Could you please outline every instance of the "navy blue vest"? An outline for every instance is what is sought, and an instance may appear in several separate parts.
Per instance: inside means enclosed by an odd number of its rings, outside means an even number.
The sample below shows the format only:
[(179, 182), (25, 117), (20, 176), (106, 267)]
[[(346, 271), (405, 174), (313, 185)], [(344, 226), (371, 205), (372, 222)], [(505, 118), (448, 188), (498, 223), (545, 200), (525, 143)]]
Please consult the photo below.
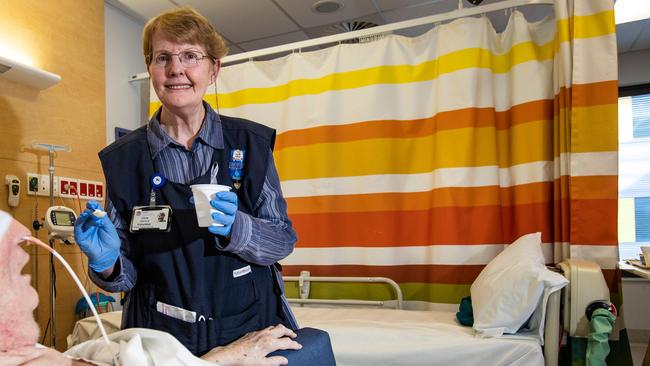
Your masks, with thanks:
[[(219, 345), (224, 345), (251, 331), (280, 323), (287, 323), (281, 313), (281, 292), (274, 279), (271, 268), (247, 262), (235, 255), (217, 250), (214, 236), (205, 228), (198, 227), (194, 206), (188, 201), (191, 195), (190, 184), (209, 183), (209, 172), (187, 185), (168, 181), (156, 194), (157, 204), (173, 206), (171, 232), (130, 234), (129, 247), (123, 250), (137, 269), (137, 281), (133, 289), (127, 293), (127, 303), (123, 316), (123, 328), (140, 327), (157, 329), (171, 333), (194, 354), (200, 355)], [(148, 205), (151, 189), (150, 177), (155, 173), (144, 126), (118, 140), (99, 153), (106, 180), (109, 197), (122, 218), (130, 225), (133, 207)], [(234, 190), (238, 196), (238, 210), (253, 215), (255, 205), (260, 195), (266, 174), (269, 152), (274, 147), (275, 130), (250, 121), (220, 115), (224, 139), (224, 149), (215, 151), (213, 161), (219, 164), (217, 183), (234, 187), (228, 172), (229, 153), (231, 149), (246, 149), (244, 171), (240, 189)], [(157, 310), (161, 303), (184, 309), (196, 313), (197, 322), (189, 322), (165, 315)]]

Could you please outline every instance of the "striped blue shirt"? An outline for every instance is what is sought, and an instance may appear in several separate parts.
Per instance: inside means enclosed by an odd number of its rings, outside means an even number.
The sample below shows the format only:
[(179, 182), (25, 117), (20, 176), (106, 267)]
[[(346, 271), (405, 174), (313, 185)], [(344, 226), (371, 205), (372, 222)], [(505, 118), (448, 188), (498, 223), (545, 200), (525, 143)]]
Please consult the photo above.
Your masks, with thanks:
[[(287, 206), (281, 192), (280, 182), (271, 151), (262, 191), (251, 216), (238, 210), (231, 230), (230, 243), (225, 247), (221, 247), (215, 237), (216, 246), (221, 250), (232, 253), (249, 262), (261, 265), (270, 265), (288, 256), (293, 250), (297, 238), (287, 213)], [(174, 140), (161, 128), (157, 112), (148, 124), (147, 139), (156, 170), (173, 182), (186, 184), (207, 173), (211, 166), (214, 149), (224, 149), (223, 135), (219, 115), (208, 105), (204, 103), (207, 112), (202, 127), (189, 150)], [(137, 279), (137, 272), (129, 257), (129, 237), (128, 226), (118, 213), (107, 194), (106, 201), (106, 209), (122, 240), (122, 252), (116, 269), (120, 273), (114, 273), (108, 282), (93, 271), (89, 271), (92, 280), (100, 287), (110, 292), (128, 291), (134, 286)], [(293, 326), (297, 327), (283, 295), (285, 311)], [(282, 282), (280, 274), (276, 272), (277, 278)]]

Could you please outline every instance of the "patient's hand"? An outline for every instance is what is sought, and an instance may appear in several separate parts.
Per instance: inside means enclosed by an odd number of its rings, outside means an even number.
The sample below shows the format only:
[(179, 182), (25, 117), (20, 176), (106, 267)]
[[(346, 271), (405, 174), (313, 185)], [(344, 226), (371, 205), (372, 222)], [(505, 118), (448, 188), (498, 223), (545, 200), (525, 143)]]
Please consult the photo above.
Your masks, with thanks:
[(289, 362), (285, 357), (279, 356), (266, 357), (268, 354), (277, 350), (283, 350), (292, 349), (297, 350), (302, 348), (302, 345), (291, 339), (296, 337), (296, 334), (291, 330), (280, 324), (278, 325), (269, 327), (262, 330), (248, 333), (239, 339), (225, 346), (216, 347), (200, 358), (208, 361), (217, 363), (221, 366), (251, 366), (255, 365), (272, 366), (285, 365)]

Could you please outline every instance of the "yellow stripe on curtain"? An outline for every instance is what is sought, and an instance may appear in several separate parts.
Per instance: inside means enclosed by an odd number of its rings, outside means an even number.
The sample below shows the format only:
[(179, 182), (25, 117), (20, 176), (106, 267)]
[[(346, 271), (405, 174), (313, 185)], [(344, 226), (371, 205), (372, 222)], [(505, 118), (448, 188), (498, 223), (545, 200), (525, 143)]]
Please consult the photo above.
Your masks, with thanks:
[[(543, 143), (543, 138), (549, 140), (552, 134), (552, 125), (550, 120), (528, 122), (504, 131), (498, 131), (493, 127), (451, 129), (439, 132), (433, 135), (422, 137), (397, 136), (393, 138), (373, 139), (335, 143), (324, 143), (284, 148), (275, 153), (280, 176), (287, 180), (377, 174), (406, 174), (428, 172), (440, 168), (483, 166), (495, 166), (504, 167), (542, 160), (553, 160), (552, 147)], [(524, 145), (516, 143), (517, 140), (530, 142)]]

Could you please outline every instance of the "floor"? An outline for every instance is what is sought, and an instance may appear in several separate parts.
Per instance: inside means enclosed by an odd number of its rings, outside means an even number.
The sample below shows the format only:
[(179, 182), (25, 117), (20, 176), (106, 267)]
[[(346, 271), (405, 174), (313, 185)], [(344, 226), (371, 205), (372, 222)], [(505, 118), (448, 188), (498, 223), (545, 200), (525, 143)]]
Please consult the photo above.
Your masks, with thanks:
[[(640, 330), (628, 329), (628, 333), (630, 341), (630, 345), (634, 366), (650, 366), (650, 349), (647, 349), (650, 336), (650, 330)], [(644, 356), (645, 358), (645, 364), (644, 361)]]

